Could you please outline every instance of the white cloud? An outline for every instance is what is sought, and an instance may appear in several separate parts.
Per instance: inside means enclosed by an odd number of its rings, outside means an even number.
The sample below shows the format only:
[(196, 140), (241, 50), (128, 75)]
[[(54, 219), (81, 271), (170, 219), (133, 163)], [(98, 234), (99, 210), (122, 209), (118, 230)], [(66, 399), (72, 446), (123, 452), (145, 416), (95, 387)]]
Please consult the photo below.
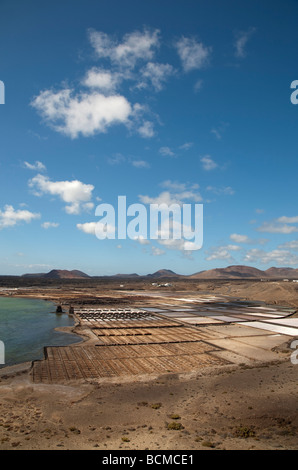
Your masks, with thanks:
[(192, 191), (184, 191), (176, 193), (172, 193), (168, 191), (164, 191), (156, 197), (150, 197), (147, 195), (139, 195), (140, 201), (145, 204), (166, 204), (169, 206), (172, 204), (177, 204), (181, 205), (187, 200), (191, 200), (195, 202), (201, 202), (202, 198), (200, 194), (196, 192)]
[(224, 122), (223, 122), (217, 127), (212, 128), (210, 132), (217, 138), (215, 139), (221, 140), (223, 135), (224, 134), (226, 130), (229, 125), (228, 123)]
[[(161, 238), (157, 239), (157, 242), (168, 249), (173, 250), (177, 250), (182, 252), (184, 256), (189, 257), (189, 256), (193, 250), (196, 250), (202, 247), (196, 245), (194, 241), (189, 241), (182, 237), (181, 239), (173, 239), (173, 224), (174, 223), (170, 224), (170, 228), (169, 233), (166, 227), (161, 227), (158, 233), (159, 237), (165, 236), (169, 236), (169, 238)], [(176, 229), (181, 230), (181, 234), (189, 235), (189, 227), (182, 224), (176, 224)]]
[[(105, 33), (92, 30), (89, 31), (89, 38), (98, 58), (111, 60), (111, 64), (101, 64), (88, 69), (81, 81), (79, 89), (63, 85), (61, 90), (46, 89), (33, 98), (31, 104), (41, 116), (46, 124), (56, 131), (74, 139), (80, 136), (87, 137), (107, 132), (111, 126), (120, 125), (125, 125), (128, 129), (138, 133), (142, 138), (152, 138), (155, 134), (154, 125), (149, 119), (145, 120), (143, 114), (149, 112), (149, 107), (138, 103), (131, 104), (125, 93), (120, 93), (118, 89), (124, 80), (134, 81), (137, 85), (129, 90), (136, 87), (143, 88), (151, 85), (155, 90), (160, 91), (169, 77), (175, 73), (174, 68), (169, 64), (158, 63), (153, 60), (156, 51), (159, 46), (159, 30), (151, 31), (145, 30), (126, 34), (120, 42)], [(143, 67), (133, 70), (138, 63)]]
[(33, 269), (40, 268), (52, 268), (53, 266), (54, 265), (44, 264), (16, 264), (15, 266), (17, 267)]
[(212, 192), (217, 195), (234, 195), (235, 191), (230, 187), (229, 186), (227, 187), (218, 188), (218, 187), (209, 186), (205, 189), (208, 191)]
[(169, 64), (162, 64), (158, 63), (148, 62), (145, 67), (141, 68), (141, 73), (143, 81), (137, 86), (140, 88), (144, 88), (150, 83), (156, 91), (162, 91), (164, 84), (168, 78), (174, 74), (174, 68)]
[(115, 227), (112, 225), (108, 224), (104, 224), (101, 222), (86, 222), (88, 223), (80, 224), (76, 224), (76, 227), (83, 232), (87, 234), (96, 235), (96, 231), (99, 232), (110, 234), (114, 234), (115, 232)]
[(150, 243), (150, 242), (147, 238), (146, 240), (143, 236), (140, 236), (136, 237), (133, 239), (142, 245), (149, 245)]
[(126, 161), (126, 157), (119, 153), (117, 153), (107, 159), (108, 163), (111, 165), (117, 165), (122, 163)]
[(132, 166), (133, 166), (137, 168), (148, 168), (150, 167), (149, 163), (143, 160), (134, 160), (132, 161), (131, 162)]
[(298, 256), (293, 254), (290, 250), (276, 249), (270, 252), (266, 252), (263, 250), (256, 249), (252, 249), (247, 252), (244, 260), (251, 263), (258, 262), (265, 265), (269, 264), (270, 265), (274, 264), (281, 266), (294, 266), (298, 264)]
[(76, 215), (80, 214), (82, 210), (88, 212), (90, 212), (91, 209), (93, 209), (94, 205), (92, 202), (86, 203), (76, 202), (74, 202), (69, 205), (65, 206), (65, 210), (68, 214), (72, 215)]
[(113, 73), (109, 71), (99, 68), (94, 67), (88, 71), (84, 80), (83, 79), (83, 84), (88, 87), (99, 90), (104, 93), (104, 92), (113, 93), (118, 85), (122, 78), (119, 73)]
[(184, 71), (188, 72), (195, 69), (199, 69), (203, 67), (208, 62), (211, 52), (211, 47), (206, 47), (202, 42), (197, 42), (194, 38), (190, 38), (182, 37), (176, 44), (177, 49)]
[(212, 247), (210, 250), (206, 251), (206, 255), (207, 255), (206, 259), (207, 261), (220, 260), (224, 260), (229, 262), (233, 262), (234, 260), (230, 252), (233, 252), (242, 250), (241, 246), (230, 244), (226, 245), (216, 247)]
[(51, 222), (45, 222), (41, 224), (42, 228), (46, 229), (53, 228), (57, 228), (59, 225), (59, 223)]
[(255, 28), (250, 28), (249, 30), (240, 32), (236, 34), (236, 40), (234, 45), (236, 50), (235, 52), (235, 56), (239, 58), (244, 58), (246, 55), (245, 47), (246, 47), (248, 41), (252, 35), (256, 30)]
[(224, 260), (230, 262), (234, 261), (233, 260), (233, 258), (228, 247), (226, 246), (222, 246), (224, 247), (219, 247), (213, 248), (206, 253), (207, 255), (206, 259), (207, 261), (220, 260)]
[(29, 187), (37, 189), (36, 195), (49, 194), (59, 196), (64, 202), (68, 203), (65, 209), (68, 214), (76, 214), (80, 213), (81, 209), (89, 211), (93, 207), (93, 203), (90, 201), (94, 187), (92, 184), (85, 184), (78, 180), (66, 181), (51, 181), (48, 177), (38, 174), (29, 181)]
[(151, 246), (151, 248), (153, 256), (160, 256), (164, 254), (165, 252), (165, 251), (157, 247), (153, 246)]
[(193, 142), (187, 142), (185, 143), (179, 147), (179, 149), (184, 150), (188, 150), (193, 146)]
[(116, 124), (127, 124), (132, 111), (132, 107), (125, 97), (120, 95), (116, 95), (106, 96), (97, 92), (74, 94), (73, 90), (69, 89), (65, 89), (55, 93), (51, 90), (46, 90), (42, 92), (34, 98), (31, 104), (38, 111), (48, 124), (52, 126), (55, 130), (72, 138), (77, 138), (80, 134), (84, 136), (91, 136), (98, 133), (105, 133), (109, 127)]
[(150, 168), (150, 164), (147, 161), (143, 160), (135, 160), (131, 158), (128, 158), (123, 155), (119, 153), (118, 153), (107, 159), (108, 163), (111, 165), (118, 165), (124, 163), (128, 163), (135, 167), (136, 168)]
[(298, 240), (292, 240), (294, 241), (287, 242), (283, 244), (278, 247), (279, 248), (283, 249), (284, 248), (295, 251), (298, 251)]
[(298, 223), (298, 216), (291, 217), (283, 216), (279, 218), (278, 217), (277, 222), (282, 223), (289, 224)]
[(230, 237), (231, 240), (237, 243), (251, 243), (252, 241), (248, 236), (239, 234), (231, 234)]
[(103, 58), (109, 58), (113, 64), (123, 68), (134, 68), (137, 62), (146, 60), (147, 61), (152, 60), (156, 49), (159, 45), (159, 31), (157, 30), (151, 32), (145, 29), (143, 32), (137, 31), (126, 34), (123, 38), (122, 42), (118, 42), (105, 33), (99, 31), (91, 30), (89, 32), (89, 39), (98, 57)]
[(203, 85), (203, 81), (204, 80), (201, 79), (197, 80), (194, 86), (194, 89), (195, 93), (196, 93), (202, 89)]
[(222, 137), (220, 133), (217, 129), (213, 128), (210, 132), (215, 135), (215, 136), (219, 141)]
[(4, 228), (15, 226), (16, 224), (24, 222), (29, 223), (34, 219), (40, 218), (40, 213), (33, 213), (27, 210), (15, 210), (12, 205), (5, 205), (4, 210), (0, 210), (0, 230)]
[(165, 146), (164, 146), (159, 149), (159, 153), (163, 156), (171, 156), (171, 157), (175, 156), (175, 154), (169, 147)]
[(233, 245), (229, 244), (228, 246), (227, 244), (225, 248), (231, 251), (237, 251), (241, 250), (241, 247), (237, 245)]
[(197, 184), (191, 184), (191, 185), (184, 183), (174, 182), (170, 180), (166, 180), (159, 185), (166, 188), (167, 188), (171, 190), (182, 192), (190, 190), (199, 189), (199, 185)]
[(144, 123), (138, 129), (138, 131), (141, 137), (146, 138), (151, 138), (155, 135), (154, 126), (152, 122), (148, 121), (144, 121)]
[(209, 171), (213, 170), (213, 169), (217, 168), (218, 165), (217, 164), (209, 155), (202, 156), (200, 160), (202, 164), (204, 170)]
[(36, 171), (45, 171), (46, 169), (45, 165), (41, 162), (36, 160), (34, 164), (27, 163), (29, 162), (24, 161), (24, 166), (28, 169)]
[(95, 231), (97, 222), (89, 222), (87, 223), (81, 224), (77, 224), (76, 226), (77, 228), (85, 233), (95, 235)]
[(231, 234), (230, 237), (231, 240), (237, 243), (244, 244), (258, 244), (263, 245), (267, 243), (268, 241), (269, 240), (264, 238), (252, 239), (245, 235), (237, 234)]
[(259, 227), (256, 230), (260, 232), (288, 234), (296, 232), (298, 232), (298, 228), (297, 227), (286, 224), (280, 224), (275, 220), (271, 222), (265, 222)]

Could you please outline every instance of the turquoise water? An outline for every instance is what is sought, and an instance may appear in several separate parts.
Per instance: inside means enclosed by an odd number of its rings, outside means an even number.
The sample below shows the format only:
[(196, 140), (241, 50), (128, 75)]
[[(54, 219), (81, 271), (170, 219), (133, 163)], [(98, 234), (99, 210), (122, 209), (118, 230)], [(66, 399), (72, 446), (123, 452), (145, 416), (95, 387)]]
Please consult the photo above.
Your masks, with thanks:
[(34, 299), (10, 298), (0, 297), (0, 340), (4, 342), (5, 348), (5, 364), (0, 366), (2, 367), (43, 358), (43, 347), (65, 345), (81, 341), (77, 335), (54, 331), (54, 328), (74, 325), (74, 320), (66, 314), (58, 315), (55, 312), (55, 305), (51, 302)]

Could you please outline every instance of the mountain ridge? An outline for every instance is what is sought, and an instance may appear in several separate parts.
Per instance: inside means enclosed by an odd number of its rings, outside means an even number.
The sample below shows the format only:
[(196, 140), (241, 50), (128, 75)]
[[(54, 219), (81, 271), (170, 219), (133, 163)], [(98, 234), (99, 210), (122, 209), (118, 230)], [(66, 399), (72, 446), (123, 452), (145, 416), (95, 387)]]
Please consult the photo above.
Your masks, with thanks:
[(106, 276), (91, 276), (79, 270), (66, 270), (54, 269), (47, 273), (41, 273), (23, 274), (22, 277), (30, 277), (35, 278), (39, 277), (47, 279), (88, 279), (100, 277), (119, 278), (127, 279), (140, 278), (159, 279), (163, 278), (190, 279), (256, 279), (270, 279), (279, 278), (298, 279), (298, 269), (287, 267), (271, 267), (264, 271), (251, 266), (241, 265), (232, 265), (224, 268), (216, 268), (209, 270), (200, 271), (190, 275), (184, 275), (178, 274), (171, 270), (167, 269), (161, 269), (151, 274), (143, 275), (143, 276), (136, 273), (128, 274), (118, 274)]

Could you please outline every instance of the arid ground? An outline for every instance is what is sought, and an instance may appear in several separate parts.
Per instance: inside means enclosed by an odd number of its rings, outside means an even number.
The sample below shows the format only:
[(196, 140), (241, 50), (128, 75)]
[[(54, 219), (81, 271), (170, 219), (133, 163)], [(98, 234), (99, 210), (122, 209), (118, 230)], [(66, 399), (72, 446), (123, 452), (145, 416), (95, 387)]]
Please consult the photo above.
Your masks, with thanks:
[[(291, 342), (295, 338), (296, 310), (298, 306), (297, 284), (279, 281), (169, 281), (171, 285), (166, 287), (152, 286), (152, 282), (127, 280), (70, 282), (16, 286), (20, 289), (12, 292), (13, 282), (3, 285), (2, 295), (42, 298), (61, 304), (66, 314), (70, 305), (74, 306), (76, 325), (72, 330), (83, 335), (84, 341), (73, 346), (77, 357), (84, 353), (85, 363), (88, 369), (87, 355), (93, 366), (85, 376), (69, 376), (76, 366), (75, 359), (63, 360), (65, 350), (59, 348), (59, 361), (54, 353), (45, 360), (0, 369), (0, 449), (158, 449), (162, 450), (265, 449), (298, 449), (298, 366), (291, 362)], [(92, 327), (79, 311), (98, 308), (106, 312), (110, 309), (144, 309), (156, 309), (157, 320), (178, 323), (153, 330), (134, 333), (134, 338), (121, 324), (121, 331), (111, 333), (106, 323)], [(149, 362), (141, 362), (143, 373), (134, 368), (141, 356), (124, 358), (116, 352), (129, 350), (154, 351)], [(157, 348), (165, 348), (166, 354), (171, 354), (169, 370), (163, 370), (164, 356), (157, 356)], [(194, 339), (172, 340), (173, 330), (184, 336), (193, 331)], [(106, 362), (100, 354), (109, 351), (116, 355)], [(175, 368), (175, 359), (181, 364), (191, 364), (188, 370)], [(41, 362), (45, 372), (35, 379), (34, 371), (38, 372)], [(281, 322), (284, 318), (292, 320), (288, 329)], [(246, 304), (247, 300), (263, 302), (267, 304)], [(104, 372), (98, 373), (94, 364), (104, 367)], [(159, 334), (162, 329), (166, 337), (161, 343)], [(95, 363), (92, 351), (101, 356)], [(125, 364), (129, 367), (124, 373), (120, 366)], [(126, 328), (135, 328), (133, 324), (126, 323)], [(57, 375), (53, 376), (48, 371), (57, 370)], [(153, 367), (146, 374), (148, 363)], [(260, 315), (269, 320), (260, 321)]]

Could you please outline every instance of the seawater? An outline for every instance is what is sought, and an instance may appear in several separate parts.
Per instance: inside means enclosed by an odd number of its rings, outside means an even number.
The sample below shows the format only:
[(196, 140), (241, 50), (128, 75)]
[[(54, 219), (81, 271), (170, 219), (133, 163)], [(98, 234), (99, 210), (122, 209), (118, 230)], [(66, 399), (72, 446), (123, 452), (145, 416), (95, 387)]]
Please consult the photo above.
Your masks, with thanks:
[(81, 341), (80, 336), (53, 330), (59, 327), (74, 326), (74, 319), (67, 314), (57, 315), (55, 312), (56, 307), (52, 302), (35, 299), (12, 298), (0, 297), (0, 340), (5, 344), (5, 364), (0, 366), (0, 368), (11, 365), (43, 358), (43, 350), (44, 346), (60, 346), (67, 345)]

